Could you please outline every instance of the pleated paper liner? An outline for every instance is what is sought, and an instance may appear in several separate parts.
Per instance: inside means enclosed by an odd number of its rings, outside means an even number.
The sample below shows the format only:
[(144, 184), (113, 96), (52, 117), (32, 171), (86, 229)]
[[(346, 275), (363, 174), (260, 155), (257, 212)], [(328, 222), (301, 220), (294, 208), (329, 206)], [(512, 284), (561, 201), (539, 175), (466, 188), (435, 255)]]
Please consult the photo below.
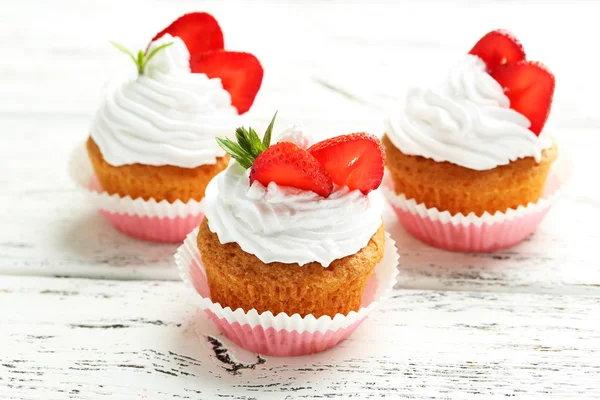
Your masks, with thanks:
[(70, 175), (85, 195), (88, 201), (97, 207), (101, 214), (118, 230), (127, 235), (138, 239), (157, 242), (180, 242), (185, 239), (186, 235), (199, 225), (204, 217), (202, 202), (191, 200), (185, 203), (178, 200), (173, 203), (169, 203), (165, 200), (158, 202), (154, 200), (133, 199), (129, 196), (122, 197), (117, 194), (111, 195), (103, 191), (101, 186), (94, 174), (93, 168), (89, 159), (84, 144), (75, 149), (71, 157), (69, 168)]
[(472, 213), (465, 216), (461, 213), (452, 215), (447, 211), (441, 211), (436, 208), (427, 208), (424, 203), (419, 204), (413, 199), (408, 199), (402, 194), (395, 194), (393, 180), (387, 175), (382, 186), (383, 193), (394, 210), (405, 229), (416, 238), (429, 245), (450, 251), (473, 252), (490, 252), (511, 247), (519, 243), (532, 234), (564, 190), (564, 186), (572, 172), (572, 164), (566, 156), (560, 155), (549, 173), (543, 195), (537, 202), (493, 214), (486, 213), (480, 217)]
[(332, 347), (348, 337), (365, 319), (378, 303), (388, 296), (395, 285), (398, 273), (398, 255), (394, 242), (387, 233), (384, 258), (375, 268), (367, 283), (361, 307), (358, 312), (352, 311), (346, 315), (338, 314), (333, 317), (323, 316), (316, 318), (312, 315), (301, 317), (298, 313), (290, 316), (285, 313), (274, 315), (270, 312), (259, 313), (254, 309), (247, 311), (240, 309), (234, 310), (211, 301), (209, 288), (204, 267), (196, 242), (198, 228), (189, 234), (175, 256), (181, 278), (194, 293), (198, 306), (203, 309), (226, 337), (244, 349), (261, 354), (275, 356), (299, 356), (323, 351)]

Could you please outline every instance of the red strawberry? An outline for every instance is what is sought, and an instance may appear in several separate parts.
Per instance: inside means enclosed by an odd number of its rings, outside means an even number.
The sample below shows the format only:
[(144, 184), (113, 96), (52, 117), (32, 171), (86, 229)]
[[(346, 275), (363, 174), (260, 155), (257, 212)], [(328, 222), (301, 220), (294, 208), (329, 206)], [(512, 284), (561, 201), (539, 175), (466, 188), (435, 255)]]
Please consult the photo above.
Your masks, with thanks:
[(364, 133), (355, 133), (331, 138), (311, 146), (308, 150), (324, 167), (335, 183), (341, 186), (347, 186), (352, 190), (358, 189), (365, 194), (379, 187), (383, 178), (385, 159), (385, 153), (381, 142), (377, 137)]
[(152, 41), (156, 40), (161, 37), (167, 32), (171, 35), (180, 37), (186, 45), (191, 56), (193, 56), (204, 52), (220, 50), (224, 49), (224, 41), (221, 29), (217, 21), (212, 15), (202, 12), (194, 12), (182, 16), (154, 37)]
[(488, 33), (479, 40), (471, 50), (469, 54), (478, 56), (486, 63), (488, 72), (493, 70), (500, 65), (507, 63), (516, 62), (524, 60), (526, 56), (523, 47), (513, 34), (505, 30), (496, 30)]
[(290, 142), (280, 142), (268, 148), (257, 157), (251, 168), (250, 179), (250, 183), (257, 181), (266, 186), (271, 182), (275, 182), (279, 185), (292, 187), (303, 190), (310, 190), (324, 197), (328, 197), (333, 189), (332, 180), (321, 164), (307, 151)]
[(538, 136), (541, 132), (550, 112), (555, 85), (555, 77), (542, 63), (527, 61), (507, 64), (499, 66), (491, 72), (491, 76), (503, 87), (507, 96), (510, 100), (510, 107), (527, 117), (531, 123), (530, 129)]
[(263, 69), (259, 61), (252, 54), (239, 52), (216, 51), (197, 55), (191, 59), (190, 64), (192, 72), (197, 73), (204, 73), (210, 78), (220, 78), (222, 82), (224, 89), (228, 91), (232, 98), (232, 103), (237, 109), (239, 114), (242, 114), (249, 110), (261, 85), (263, 74)]

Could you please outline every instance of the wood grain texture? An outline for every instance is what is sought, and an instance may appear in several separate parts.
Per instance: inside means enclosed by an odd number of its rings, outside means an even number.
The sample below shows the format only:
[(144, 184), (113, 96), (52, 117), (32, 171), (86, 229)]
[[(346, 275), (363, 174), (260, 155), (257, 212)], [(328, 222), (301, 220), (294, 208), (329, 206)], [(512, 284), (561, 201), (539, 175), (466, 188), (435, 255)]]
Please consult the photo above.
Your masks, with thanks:
[(134, 398), (171, 399), (175, 398), (288, 399), (317, 398), (401, 398), (438, 399), (504, 396), (535, 398), (600, 398), (600, 327), (597, 323), (598, 297), (581, 296), (402, 290), (378, 309), (347, 341), (325, 353), (295, 358), (259, 357), (238, 348), (222, 336), (204, 314), (197, 314), (182, 283), (138, 281), (133, 282), (74, 279), (4, 277), (0, 283), (0, 317), (3, 322), (0, 334), (0, 393), (4, 399), (38, 399), (42, 390), (45, 399)]

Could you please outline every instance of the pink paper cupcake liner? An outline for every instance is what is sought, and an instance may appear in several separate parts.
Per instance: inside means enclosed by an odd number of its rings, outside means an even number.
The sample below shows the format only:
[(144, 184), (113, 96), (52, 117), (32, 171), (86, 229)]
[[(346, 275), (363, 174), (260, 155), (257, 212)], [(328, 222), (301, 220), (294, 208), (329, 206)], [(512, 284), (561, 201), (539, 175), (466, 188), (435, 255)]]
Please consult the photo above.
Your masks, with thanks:
[(108, 221), (112, 225), (121, 232), (131, 237), (142, 240), (158, 242), (171, 243), (181, 242), (190, 231), (199, 226), (204, 216), (203, 212), (197, 215), (190, 215), (184, 218), (179, 217), (173, 218), (164, 217), (164, 218), (133, 215), (111, 212), (100, 210), (100, 212)]
[(146, 200), (139, 198), (133, 199), (129, 196), (122, 197), (117, 194), (111, 195), (103, 191), (100, 184), (95, 176), (84, 145), (75, 148), (69, 164), (70, 175), (84, 193), (90, 203), (95, 205), (111, 225), (121, 232), (133, 238), (150, 241), (159, 242), (177, 243), (185, 239), (186, 235), (199, 225), (204, 217), (202, 202), (191, 200), (185, 203), (178, 200), (173, 203), (165, 201)]
[(423, 242), (432, 246), (452, 251), (471, 252), (490, 252), (516, 245), (533, 233), (559, 196), (571, 174), (572, 167), (570, 161), (564, 156), (560, 156), (551, 170), (548, 177), (542, 198), (537, 202), (493, 214), (486, 213), (481, 216), (476, 216), (473, 212), (467, 215), (459, 214), (452, 215), (447, 211), (440, 211), (436, 208), (428, 208), (422, 203), (418, 205), (414, 199), (407, 199), (403, 194), (399, 195), (395, 193), (391, 176), (387, 175), (382, 189), (386, 198), (391, 205), (405, 229), (415, 237)]
[(259, 314), (254, 308), (246, 312), (240, 308), (234, 311), (229, 307), (225, 307), (211, 301), (209, 288), (203, 263), (196, 242), (198, 228), (189, 234), (175, 255), (181, 278), (193, 292), (198, 306), (203, 309), (226, 337), (244, 349), (261, 354), (275, 356), (296, 356), (310, 354), (327, 350), (348, 337), (365, 319), (381, 300), (388, 296), (395, 285), (398, 273), (398, 255), (394, 242), (387, 233), (384, 258), (375, 268), (373, 273), (369, 279), (363, 297), (362, 305), (358, 312), (352, 311), (346, 315), (338, 314), (333, 317), (323, 316), (316, 318), (312, 315), (301, 317), (298, 313), (290, 316), (285, 313), (274, 314), (268, 311)]

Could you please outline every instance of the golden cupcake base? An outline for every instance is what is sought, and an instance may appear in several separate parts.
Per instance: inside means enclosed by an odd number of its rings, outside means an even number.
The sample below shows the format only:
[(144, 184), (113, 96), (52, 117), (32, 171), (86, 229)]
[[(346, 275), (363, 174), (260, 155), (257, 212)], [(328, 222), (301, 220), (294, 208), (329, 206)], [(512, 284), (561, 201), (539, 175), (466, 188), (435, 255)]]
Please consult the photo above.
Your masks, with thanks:
[(490, 170), (478, 171), (466, 168), (447, 162), (437, 162), (424, 157), (407, 155), (398, 150), (386, 135), (382, 140), (386, 150), (386, 163), (395, 187), (396, 194), (405, 194), (407, 199), (413, 199), (418, 203), (424, 203), (427, 208), (436, 208), (440, 211), (448, 211), (452, 214), (462, 213), (466, 215), (472, 212), (479, 216), (485, 213), (505, 212), (509, 209), (537, 202), (542, 195), (549, 171), (558, 154), (557, 145), (545, 150), (541, 160), (538, 164), (533, 157), (524, 158)]
[(154, 199), (158, 201), (166, 200), (171, 203), (178, 200), (186, 202), (192, 199), (199, 201), (204, 198), (206, 188), (211, 179), (227, 167), (229, 160), (229, 155), (218, 158), (216, 164), (202, 165), (195, 168), (184, 168), (173, 166), (154, 166), (139, 164), (134, 164), (115, 167), (106, 162), (99, 148), (90, 136), (86, 144), (87, 150), (97, 178), (101, 185), (103, 190), (111, 194), (117, 194), (123, 197), (129, 195), (132, 199), (141, 198), (145, 200)]
[(292, 315), (297, 313), (303, 317), (310, 314), (317, 318), (324, 315), (334, 316), (338, 313), (344, 314), (359, 310), (367, 281), (374, 268), (383, 258), (385, 243), (385, 235), (383, 224), (369, 241), (368, 245), (355, 254), (336, 260), (326, 268), (316, 262), (304, 265), (280, 263), (276, 262), (265, 264), (254, 255), (244, 252), (237, 243), (221, 244), (217, 235), (210, 231), (206, 217), (200, 227), (197, 239), (197, 243), (207, 275), (212, 301), (235, 310), (241, 307), (245, 312), (255, 308), (259, 313), (270, 311), (275, 315), (282, 312)]

